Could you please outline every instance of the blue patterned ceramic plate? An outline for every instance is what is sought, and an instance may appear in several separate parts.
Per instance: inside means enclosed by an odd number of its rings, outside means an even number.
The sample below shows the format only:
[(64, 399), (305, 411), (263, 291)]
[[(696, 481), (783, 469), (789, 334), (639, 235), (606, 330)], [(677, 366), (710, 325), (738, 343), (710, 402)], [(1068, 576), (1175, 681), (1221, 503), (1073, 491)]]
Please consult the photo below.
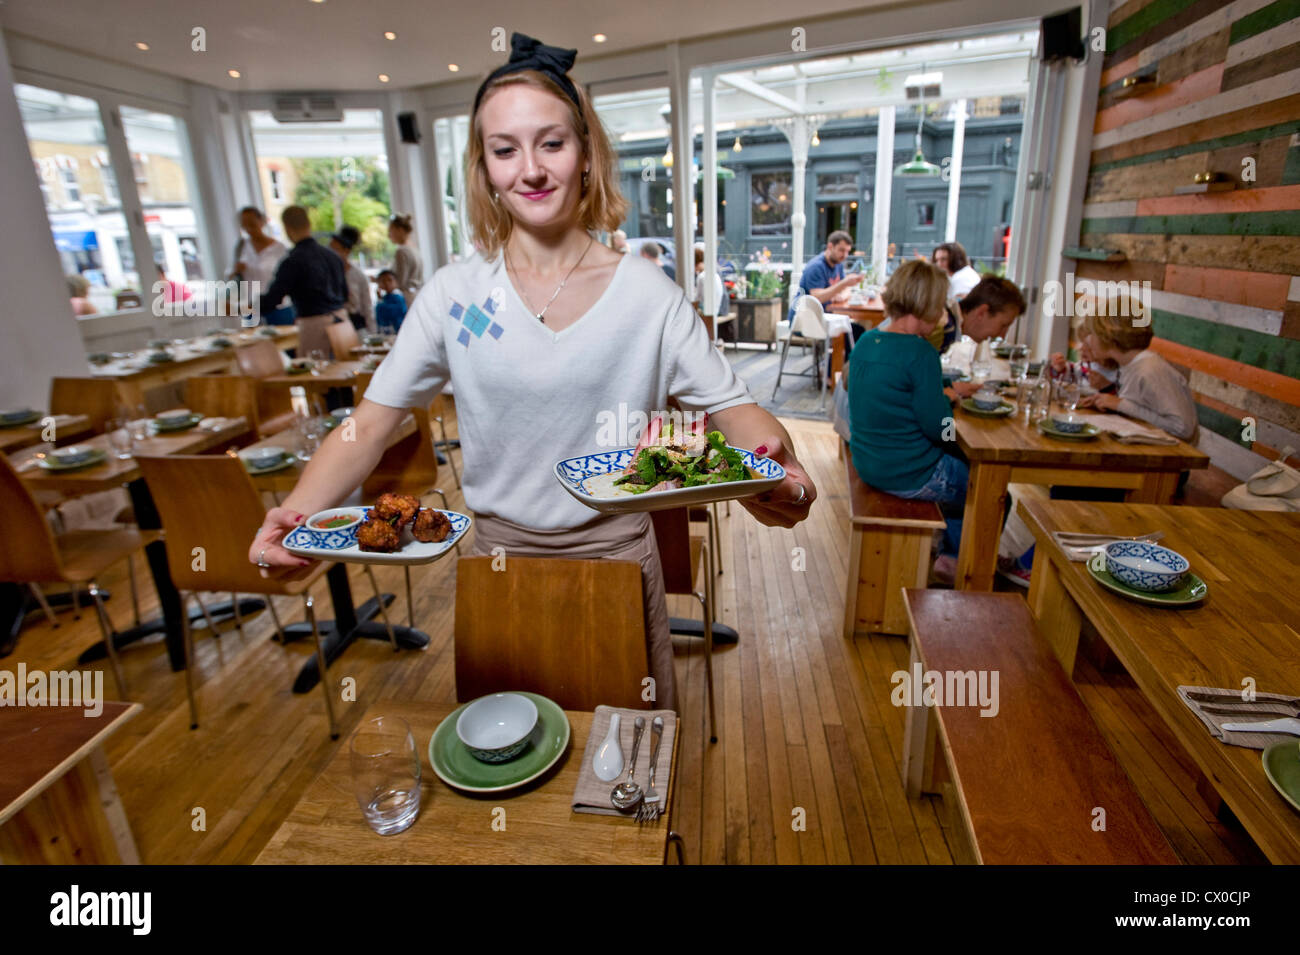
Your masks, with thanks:
[(414, 540), (408, 526), (401, 531), (402, 545), (398, 551), (391, 553), (363, 552), (355, 542), (355, 532), (334, 533), (313, 531), (301, 526), (296, 528), (286, 536), (283, 545), (290, 553), (311, 559), (366, 564), (414, 565), (431, 563), (446, 555), (466, 532), (472, 523), (471, 518), (457, 512), (442, 510), (451, 522), (452, 531), (443, 542), (427, 543)]
[(738, 449), (752, 475), (748, 480), (634, 494), (612, 484), (614, 478), (619, 477), (632, 459), (635, 449), (626, 449), (591, 454), (559, 461), (554, 468), (555, 475), (565, 489), (575, 498), (587, 506), (598, 511), (613, 513), (645, 512), (745, 498), (771, 490), (785, 479), (785, 469), (776, 462), (743, 449)]

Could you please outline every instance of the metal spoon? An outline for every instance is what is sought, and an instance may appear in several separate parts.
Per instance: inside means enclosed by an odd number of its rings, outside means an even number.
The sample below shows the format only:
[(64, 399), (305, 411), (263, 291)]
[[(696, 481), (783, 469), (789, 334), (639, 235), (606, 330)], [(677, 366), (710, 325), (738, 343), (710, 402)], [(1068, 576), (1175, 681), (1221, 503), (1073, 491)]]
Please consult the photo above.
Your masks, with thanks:
[(644, 795), (639, 785), (633, 780), (639, 747), (645, 726), (645, 719), (639, 715), (634, 722), (635, 732), (627, 780), (615, 786), (611, 793), (611, 803), (618, 809), (624, 811), (634, 808), (642, 799)]

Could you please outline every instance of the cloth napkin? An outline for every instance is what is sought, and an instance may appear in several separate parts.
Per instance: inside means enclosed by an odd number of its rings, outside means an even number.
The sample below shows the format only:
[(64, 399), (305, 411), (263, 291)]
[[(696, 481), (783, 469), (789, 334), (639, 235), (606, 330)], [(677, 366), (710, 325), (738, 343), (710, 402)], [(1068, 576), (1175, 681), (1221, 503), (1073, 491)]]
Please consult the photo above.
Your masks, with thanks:
[[(1280, 694), (1257, 692), (1253, 702), (1245, 703), (1240, 690), (1195, 686), (1179, 686), (1177, 690), (1179, 697), (1201, 720), (1215, 738), (1231, 745), (1262, 750), (1279, 741), (1300, 742), (1295, 735), (1279, 733), (1234, 732), (1222, 730), (1222, 723), (1244, 723), (1296, 716), (1300, 704), (1295, 698)], [(1192, 699), (1191, 694), (1222, 697), (1223, 705), (1213, 701)]]
[[(578, 779), (573, 796), (572, 809), (577, 812), (634, 817), (635, 810), (626, 813), (614, 808), (610, 801), (610, 794), (615, 784), (627, 780), (627, 772), (635, 730), (634, 721), (637, 716), (644, 717), (645, 725), (633, 778), (644, 790), (648, 789), (649, 761), (652, 748), (652, 723), (655, 716), (663, 716), (664, 730), (658, 756), (655, 786), (666, 812), (670, 783), (669, 772), (678, 718), (673, 710), (640, 710), (598, 706), (595, 711), (590, 733), (582, 755)], [(620, 739), (625, 765), (619, 778), (606, 783), (596, 777), (591, 765), (592, 758), (608, 732), (611, 717), (616, 711), (620, 716)]]
[(1076, 413), (1076, 417), (1096, 426), (1118, 442), (1128, 444), (1141, 444), (1174, 446), (1178, 443), (1177, 439), (1159, 429), (1141, 424), (1119, 415), (1095, 414), (1086, 414)]

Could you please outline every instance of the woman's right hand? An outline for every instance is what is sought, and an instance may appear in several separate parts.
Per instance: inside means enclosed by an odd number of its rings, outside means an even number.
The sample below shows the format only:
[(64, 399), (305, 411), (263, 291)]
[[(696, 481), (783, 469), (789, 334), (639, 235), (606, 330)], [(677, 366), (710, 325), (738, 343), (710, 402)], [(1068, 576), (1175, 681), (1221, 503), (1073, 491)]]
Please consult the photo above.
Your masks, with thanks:
[(261, 576), (266, 577), (289, 570), (308, 566), (313, 562), (290, 553), (281, 546), (281, 542), (286, 534), (305, 520), (304, 515), (283, 507), (277, 507), (270, 510), (249, 549), (249, 563), (269, 565), (260, 568)]

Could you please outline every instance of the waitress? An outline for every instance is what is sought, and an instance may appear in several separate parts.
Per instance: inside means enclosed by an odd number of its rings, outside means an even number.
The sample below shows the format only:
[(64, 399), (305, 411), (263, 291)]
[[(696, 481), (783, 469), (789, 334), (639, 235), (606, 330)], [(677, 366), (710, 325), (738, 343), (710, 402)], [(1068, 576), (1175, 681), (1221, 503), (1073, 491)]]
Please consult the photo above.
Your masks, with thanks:
[(740, 502), (763, 524), (790, 527), (807, 517), (817, 489), (795, 457), (789, 435), (774, 417), (758, 406), (712, 343), (685, 293), (648, 260), (615, 252), (592, 239), (593, 231), (614, 231), (625, 214), (612, 147), (587, 96), (566, 76), (577, 54), (514, 33), (510, 61), (487, 77), (475, 97), (466, 161), (469, 222), (481, 255), (440, 268), (414, 301), (391, 354), (379, 368), (354, 414), (355, 440), (344, 444), (337, 430), (313, 457), (295, 490), (268, 515), (248, 554), (266, 573), (308, 564), (278, 546), (285, 533), (312, 513), (339, 503), (367, 477), (410, 407), (427, 406), (449, 380), (454, 384), (464, 460), (463, 491), (476, 520), (472, 553), (486, 555), (501, 546), (511, 556), (636, 560), (642, 565), (648, 653), (658, 706), (676, 709), (674, 669), (663, 580), (649, 514), (604, 515), (587, 508), (565, 492), (552, 473), (554, 461), (596, 451), (604, 412), (664, 409), (672, 396), (686, 412), (706, 411), (728, 443), (771, 458), (785, 467), (787, 479), (770, 493)]

